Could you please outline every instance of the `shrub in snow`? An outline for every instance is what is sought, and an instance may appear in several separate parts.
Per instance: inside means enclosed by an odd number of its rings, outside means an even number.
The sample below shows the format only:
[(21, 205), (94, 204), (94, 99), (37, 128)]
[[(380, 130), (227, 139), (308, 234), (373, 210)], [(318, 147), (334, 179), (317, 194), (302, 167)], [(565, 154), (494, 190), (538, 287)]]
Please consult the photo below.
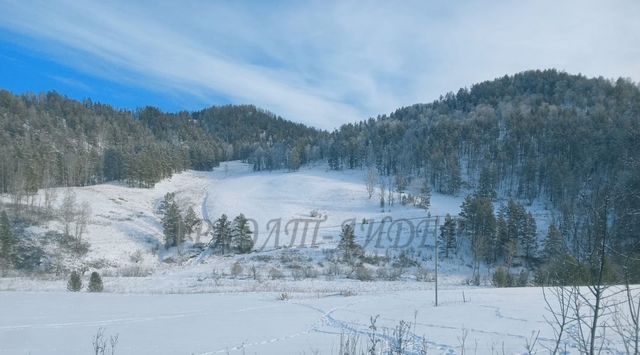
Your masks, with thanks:
[(69, 291), (76, 292), (80, 291), (82, 288), (82, 281), (80, 275), (75, 271), (73, 271), (70, 276), (67, 284), (67, 288)]
[(88, 291), (91, 292), (102, 292), (103, 290), (103, 282), (100, 276), (97, 272), (93, 271), (91, 274), (88, 287)]
[(304, 277), (304, 273), (302, 269), (299, 265), (294, 265), (296, 266), (291, 269), (291, 275), (294, 280), (302, 280)]
[(388, 280), (389, 278), (389, 274), (386, 268), (382, 267), (381, 267), (376, 270), (376, 278), (379, 280)]
[(274, 267), (272, 267), (269, 271), (269, 277), (273, 280), (280, 279), (284, 278), (284, 274), (278, 269)]
[(361, 281), (369, 281), (373, 280), (373, 274), (372, 270), (366, 267), (361, 265), (356, 268), (355, 273), (357, 279)]
[(258, 269), (255, 265), (252, 265), (249, 269), (248, 276), (250, 277), (254, 280), (260, 281), (260, 273)]
[(344, 289), (346, 290), (340, 290), (339, 294), (342, 296), (347, 297), (349, 297), (357, 295), (357, 293), (349, 289)]
[(431, 281), (432, 279), (431, 275), (430, 274), (427, 269), (421, 266), (420, 266), (416, 268), (415, 273), (416, 281)]
[(303, 273), (305, 278), (317, 278), (319, 273), (318, 272), (313, 266), (308, 266), (303, 268)]
[(243, 268), (241, 264), (237, 261), (231, 266), (230, 274), (235, 278), (242, 274)]
[(493, 272), (492, 281), (493, 285), (497, 287), (510, 287), (512, 284), (512, 277), (511, 275), (506, 268), (502, 267), (498, 267), (494, 273)]
[(529, 277), (529, 271), (523, 270), (518, 274), (512, 274), (504, 267), (498, 267), (492, 276), (492, 284), (497, 287), (523, 287), (527, 285)]

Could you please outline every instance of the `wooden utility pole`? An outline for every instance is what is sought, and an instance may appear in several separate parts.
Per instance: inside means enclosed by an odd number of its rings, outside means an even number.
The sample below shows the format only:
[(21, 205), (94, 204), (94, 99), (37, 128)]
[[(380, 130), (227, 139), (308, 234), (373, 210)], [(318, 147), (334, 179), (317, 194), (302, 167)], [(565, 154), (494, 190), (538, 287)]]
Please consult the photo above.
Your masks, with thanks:
[(439, 220), (439, 216), (436, 216), (435, 223), (435, 228), (434, 232), (435, 244), (434, 242), (435, 248), (434, 252), (435, 254), (435, 304), (436, 308), (438, 305), (438, 277), (439, 257), (438, 232)]

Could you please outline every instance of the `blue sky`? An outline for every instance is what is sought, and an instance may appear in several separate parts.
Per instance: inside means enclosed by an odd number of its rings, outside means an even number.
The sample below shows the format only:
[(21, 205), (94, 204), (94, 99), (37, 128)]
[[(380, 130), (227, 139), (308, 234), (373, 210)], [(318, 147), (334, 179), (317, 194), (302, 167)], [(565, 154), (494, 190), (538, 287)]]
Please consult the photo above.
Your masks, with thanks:
[(262, 1), (248, 2), (226, 1), (140, 1), (0, 0), (0, 87), (18, 93), (54, 90), (76, 99), (88, 98), (123, 108), (152, 105), (168, 111), (197, 110), (211, 105), (251, 103), (292, 120), (330, 129), (345, 123), (392, 111), (399, 107), (434, 100), (440, 95), (477, 82), (529, 69), (555, 68), (589, 76), (625, 77), (640, 81), (640, 2), (632, 0), (596, 1), (469, 1), (442, 2), (428, 1)]

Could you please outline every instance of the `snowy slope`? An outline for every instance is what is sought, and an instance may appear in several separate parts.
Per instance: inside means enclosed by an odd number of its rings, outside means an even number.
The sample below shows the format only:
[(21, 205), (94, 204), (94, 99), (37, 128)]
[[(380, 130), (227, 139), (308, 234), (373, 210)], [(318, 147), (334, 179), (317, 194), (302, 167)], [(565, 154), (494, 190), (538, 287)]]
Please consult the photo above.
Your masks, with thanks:
[[(273, 172), (253, 172), (250, 165), (237, 162), (228, 162), (210, 172), (187, 171), (162, 181), (151, 189), (133, 188), (111, 183), (70, 189), (76, 196), (78, 203), (87, 202), (91, 205), (91, 218), (84, 239), (90, 243), (90, 252), (79, 263), (113, 269), (126, 268), (134, 264), (149, 269), (155, 269), (162, 266), (161, 259), (171, 253), (162, 249), (162, 229), (157, 208), (164, 195), (169, 192), (174, 192), (183, 208), (190, 206), (203, 218), (213, 221), (223, 213), (232, 218), (241, 213), (254, 221), (258, 248), (271, 250), (277, 247), (318, 244), (335, 245), (342, 222), (352, 219), (359, 223), (366, 218), (374, 224), (386, 217), (390, 221), (406, 218), (415, 224), (426, 214), (423, 210), (410, 206), (395, 205), (381, 210), (377, 195), (369, 199), (365, 188), (364, 172), (359, 170), (331, 171), (324, 165), (305, 167), (296, 172), (277, 171)], [(434, 193), (429, 214), (458, 214), (461, 199)], [(303, 245), (303, 224), (294, 232), (295, 219), (315, 220), (310, 216), (313, 210), (320, 215), (314, 219), (320, 221), (318, 232), (313, 239), (313, 225), (309, 225)], [(34, 228), (34, 232), (42, 233), (48, 230), (62, 230), (62, 224), (54, 220), (39, 228)], [(369, 226), (359, 225), (355, 233), (362, 239), (369, 234)], [(210, 239), (205, 224), (196, 238), (205, 243)], [(65, 189), (55, 189), (58, 203), (62, 201)], [(280, 220), (278, 240), (273, 233), (275, 221)], [(42, 204), (45, 194), (41, 192), (35, 204)], [(383, 240), (385, 247), (393, 241)], [(404, 226), (402, 237), (408, 232)], [(428, 242), (433, 245), (432, 237)]]
[[(369, 317), (379, 315), (375, 334), (380, 340), (390, 336), (401, 320), (409, 322), (409, 337), (425, 337), (430, 354), (463, 354), (461, 342), (466, 332), (465, 353), (488, 354), (524, 354), (527, 341), (540, 331), (535, 350), (539, 353), (549, 353), (544, 348), (552, 345), (553, 332), (544, 319), (545, 305), (539, 288), (486, 289), (479, 288), (455, 288), (440, 292), (440, 307), (434, 307), (432, 291), (401, 291), (351, 296), (298, 294), (286, 301), (277, 300), (275, 293), (164, 295), (41, 293), (0, 293), (0, 354), (91, 354), (91, 339), (99, 328), (104, 328), (106, 336), (119, 334), (117, 354), (297, 354), (338, 354), (340, 334), (357, 335), (364, 343), (371, 332)], [(574, 343), (567, 341), (566, 348), (570, 354), (577, 354)], [(604, 348), (614, 348), (615, 344), (606, 344)]]
[[(104, 277), (105, 294), (65, 293), (65, 277), (0, 277), (0, 354), (83, 354), (91, 352), (91, 338), (101, 326), (107, 335), (120, 334), (117, 354), (299, 354), (304, 353), (337, 354), (341, 333), (367, 339), (370, 316), (380, 315), (376, 336), (385, 339), (402, 320), (410, 323), (410, 338), (425, 337), (430, 353), (445, 354), (462, 353), (461, 338), (467, 333), (465, 351), (477, 353), (524, 353), (527, 340), (540, 329), (538, 349), (550, 344), (551, 330), (544, 320), (545, 308), (540, 288), (508, 289), (480, 288), (463, 286), (471, 273), (468, 254), (440, 262), (440, 307), (434, 307), (433, 282), (418, 282), (409, 274), (400, 280), (367, 282), (321, 274), (315, 277), (298, 280), (287, 274), (284, 279), (271, 279), (267, 271), (275, 266), (289, 272), (283, 265), (285, 259), (319, 268), (323, 261), (323, 249), (335, 246), (341, 222), (352, 219), (356, 221), (356, 234), (362, 242), (369, 226), (359, 224), (363, 218), (379, 222), (385, 217), (418, 221), (426, 215), (422, 209), (398, 204), (381, 210), (377, 196), (369, 200), (365, 187), (363, 171), (330, 171), (323, 165), (305, 167), (296, 172), (253, 172), (249, 165), (231, 161), (210, 172), (188, 171), (161, 182), (151, 189), (130, 188), (117, 184), (106, 184), (72, 189), (80, 203), (86, 201), (91, 205), (91, 218), (85, 238), (91, 245), (89, 253), (80, 260), (72, 260), (71, 268), (81, 265), (100, 271)], [(201, 217), (212, 220), (224, 213), (231, 218), (242, 212), (258, 225), (258, 244), (266, 247), (247, 255), (178, 258), (189, 251), (188, 246), (181, 250), (163, 250), (162, 231), (157, 208), (164, 195), (174, 191), (182, 207), (192, 206)], [(282, 227), (294, 219), (311, 219), (311, 211), (317, 211), (322, 221), (317, 243), (284, 247), (291, 235), (281, 231), (278, 246), (267, 224), (281, 218)], [(429, 213), (433, 215), (458, 214), (462, 198), (433, 194)], [(425, 268), (433, 270), (433, 234), (426, 241), (416, 240), (409, 246), (416, 249)], [(38, 233), (63, 228), (59, 222), (53, 221), (32, 231)], [(241, 275), (231, 276), (228, 271), (236, 261), (244, 267)], [(368, 245), (368, 253), (385, 255), (386, 249)], [(256, 267), (261, 275), (254, 280), (248, 271), (250, 267)], [(484, 282), (490, 278), (490, 270), (481, 270)], [(282, 292), (292, 297), (288, 301), (277, 300)], [(575, 354), (574, 344), (567, 342), (567, 349)], [(383, 239), (384, 247), (393, 244), (393, 240)], [(58, 189), (58, 202), (62, 201), (63, 189)], [(407, 230), (402, 230), (401, 238), (407, 238)]]

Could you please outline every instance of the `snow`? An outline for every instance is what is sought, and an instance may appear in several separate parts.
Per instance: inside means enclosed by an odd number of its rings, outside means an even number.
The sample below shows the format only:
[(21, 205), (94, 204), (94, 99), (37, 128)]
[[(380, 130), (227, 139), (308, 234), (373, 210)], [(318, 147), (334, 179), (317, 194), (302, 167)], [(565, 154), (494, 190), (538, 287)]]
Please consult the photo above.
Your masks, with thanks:
[[(241, 213), (255, 222), (256, 246), (261, 249), (271, 250), (288, 246), (301, 246), (336, 245), (342, 222), (352, 220), (357, 222), (356, 234), (363, 242), (371, 228), (374, 233), (385, 217), (390, 218), (384, 227), (389, 229), (390, 221), (405, 219), (416, 226), (425, 215), (424, 210), (398, 204), (381, 210), (377, 195), (369, 200), (365, 186), (364, 170), (330, 171), (324, 164), (306, 167), (298, 171), (253, 172), (251, 165), (238, 162), (228, 162), (210, 172), (187, 171), (160, 182), (150, 189), (132, 188), (116, 183), (111, 183), (69, 189), (75, 194), (77, 203), (88, 202), (91, 208), (91, 218), (84, 238), (90, 245), (90, 252), (83, 258), (84, 265), (101, 265), (116, 269), (134, 266), (146, 269), (163, 268), (162, 257), (172, 254), (162, 251), (162, 229), (157, 209), (165, 194), (173, 191), (184, 210), (190, 205), (203, 218), (213, 222), (224, 213), (231, 219)], [(430, 215), (458, 214), (462, 198), (433, 193), (431, 201)], [(30, 230), (37, 234), (43, 234), (48, 230), (62, 230), (62, 225), (55, 220)], [(315, 223), (308, 223), (306, 232), (302, 221), (294, 233), (296, 219), (303, 221), (319, 221), (318, 235), (313, 235)], [(210, 238), (206, 224), (201, 231), (201, 237), (195, 236), (196, 241), (208, 242)], [(54, 189), (58, 205), (62, 200), (66, 189)], [(41, 191), (35, 204), (43, 205), (45, 193)], [(395, 240), (383, 240), (379, 253)], [(422, 241), (417, 232), (412, 246), (418, 245)], [(364, 218), (370, 220), (374, 225), (359, 225)], [(311, 211), (319, 213), (320, 217), (312, 218)], [(278, 239), (273, 231), (279, 226)], [(403, 234), (409, 231), (404, 224)], [(140, 260), (132, 261), (136, 255)], [(428, 242), (433, 245), (432, 237)]]
[[(542, 344), (552, 336), (543, 318), (544, 302), (539, 288), (497, 289), (464, 286), (471, 273), (468, 254), (440, 262), (440, 307), (434, 307), (433, 282), (419, 282), (407, 275), (399, 281), (364, 282), (325, 275), (303, 280), (270, 280), (267, 275), (269, 268), (279, 267), (288, 272), (281, 262), (283, 257), (301, 259), (316, 268), (323, 259), (323, 249), (335, 246), (341, 223), (351, 220), (356, 221), (356, 235), (364, 242), (370, 224), (360, 225), (364, 218), (377, 227), (386, 216), (394, 220), (406, 219), (416, 226), (426, 211), (410, 206), (380, 207), (377, 194), (370, 200), (365, 187), (365, 172), (359, 170), (329, 171), (325, 165), (306, 166), (298, 171), (253, 172), (250, 165), (239, 162), (228, 162), (210, 172), (187, 171), (160, 182), (150, 189), (131, 188), (118, 184), (105, 184), (71, 189), (80, 201), (91, 205), (91, 218), (85, 238), (90, 244), (90, 252), (80, 260), (68, 261), (70, 269), (81, 264), (92, 270), (98, 268), (104, 278), (105, 292), (101, 294), (67, 293), (64, 276), (0, 277), (0, 354), (91, 354), (91, 338), (101, 326), (106, 329), (106, 336), (120, 334), (117, 354), (211, 354), (222, 353), (295, 354), (304, 353), (337, 354), (341, 332), (358, 335), (362, 341), (367, 337), (370, 317), (380, 314), (378, 336), (388, 336), (401, 319), (410, 322), (412, 335), (426, 337), (432, 353), (460, 353), (459, 340), (465, 330), (469, 332), (466, 349), (481, 354), (492, 352), (523, 353), (526, 340), (539, 330)], [(213, 221), (223, 213), (232, 218), (241, 213), (252, 219), (258, 228), (258, 252), (233, 256), (201, 256), (169, 263), (169, 258), (189, 251), (162, 249), (162, 230), (157, 209), (165, 194), (173, 191), (183, 208), (190, 206), (202, 217)], [(430, 215), (458, 214), (463, 198), (432, 193)], [(319, 238), (291, 241), (293, 225), (288, 223), (297, 219), (320, 221)], [(406, 245), (415, 249), (428, 270), (433, 270), (433, 236), (432, 232), (425, 241), (418, 237)], [(368, 253), (384, 255), (395, 241), (385, 234), (379, 247), (367, 245)], [(49, 230), (61, 230), (60, 222), (52, 221), (29, 230), (42, 235)], [(246, 268), (242, 276), (229, 277), (229, 269), (237, 261)], [(252, 265), (261, 272), (258, 281), (248, 277), (246, 271)], [(278, 242), (273, 236), (273, 226), (279, 219), (281, 228)], [(483, 284), (488, 284), (491, 272), (483, 268)], [(285, 292), (293, 298), (285, 301), (278, 300), (278, 295)], [(535, 204), (529, 208), (543, 214), (543, 205)], [(65, 189), (56, 189), (59, 204)], [(408, 229), (403, 229), (401, 235), (405, 243)], [(42, 193), (35, 204), (42, 204)], [(200, 241), (207, 242), (209, 237), (204, 235)]]
[(278, 300), (275, 293), (139, 295), (135, 294), (42, 293), (0, 292), (0, 353), (15, 354), (85, 354), (91, 352), (91, 339), (101, 326), (107, 335), (119, 334), (118, 354), (216, 354), (235, 353), (260, 354), (337, 353), (341, 333), (367, 335), (370, 316), (379, 315), (377, 336), (388, 334), (402, 319), (410, 323), (412, 334), (426, 337), (432, 354), (461, 353), (459, 338), (464, 330), (468, 331), (466, 351), (485, 354), (504, 349), (506, 353), (522, 353), (527, 339), (539, 330), (541, 345), (549, 345), (550, 331), (543, 318), (544, 305), (539, 288), (486, 289), (478, 288), (454, 288), (441, 291), (439, 308), (433, 306), (433, 291), (399, 291), (349, 296), (296, 293), (287, 301)]

